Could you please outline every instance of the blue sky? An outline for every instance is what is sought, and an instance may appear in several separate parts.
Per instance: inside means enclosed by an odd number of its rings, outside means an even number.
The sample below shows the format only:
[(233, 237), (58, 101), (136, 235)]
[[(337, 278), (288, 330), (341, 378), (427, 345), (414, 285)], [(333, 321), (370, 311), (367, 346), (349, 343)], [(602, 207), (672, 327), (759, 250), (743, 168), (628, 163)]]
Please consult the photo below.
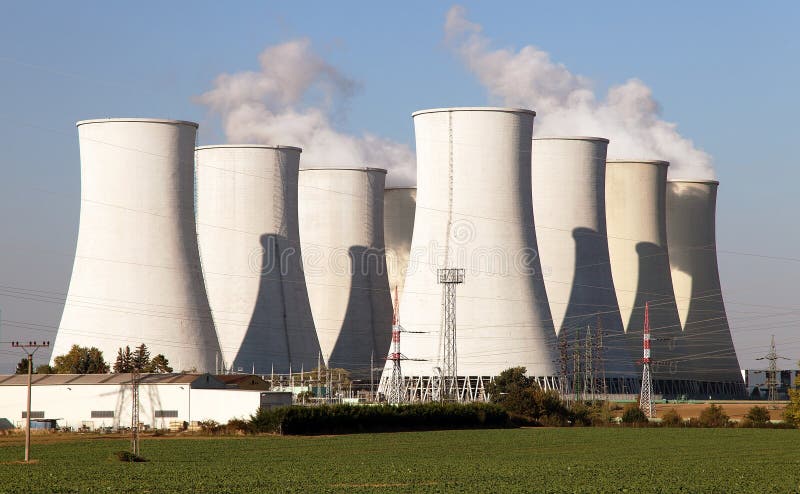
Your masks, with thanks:
[[(75, 120), (110, 116), (145, 116), (186, 119), (201, 122), (200, 144), (224, 141), (219, 119), (192, 99), (210, 89), (218, 73), (258, 69), (257, 57), (267, 46), (306, 37), (320, 56), (359, 84), (356, 92), (334, 123), (339, 130), (356, 134), (366, 131), (413, 146), (411, 112), (426, 107), (486, 105), (490, 101), (484, 88), (444, 43), (443, 23), (451, 3), (418, 1), (398, 3), (336, 2), (29, 2), (4, 2), (0, 19), (0, 132), (3, 178), (0, 182), (0, 294), (3, 324), (0, 330), (0, 372), (10, 370), (19, 357), (5, 342), (15, 339), (51, 338), (62, 313), (58, 299), (67, 291), (77, 231), (79, 204), (79, 161)], [(634, 76), (646, 82), (660, 103), (664, 119), (678, 124), (680, 132), (713, 156), (721, 186), (718, 210), (718, 239), (723, 287), (741, 364), (752, 367), (756, 356), (766, 353), (770, 334), (775, 333), (781, 354), (800, 359), (800, 305), (796, 298), (800, 260), (797, 252), (798, 161), (796, 153), (800, 46), (800, 6), (794, 2), (773, 2), (762, 6), (747, 2), (530, 2), (462, 2), (471, 21), (479, 23), (496, 48), (540, 47), (573, 72), (593, 79), (598, 94)]]

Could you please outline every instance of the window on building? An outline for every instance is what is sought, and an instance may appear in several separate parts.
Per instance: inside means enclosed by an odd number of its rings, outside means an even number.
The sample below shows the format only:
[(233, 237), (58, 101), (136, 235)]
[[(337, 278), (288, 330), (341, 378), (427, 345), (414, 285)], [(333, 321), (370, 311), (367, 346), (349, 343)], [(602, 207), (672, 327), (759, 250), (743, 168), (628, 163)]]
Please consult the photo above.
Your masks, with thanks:
[(155, 418), (177, 418), (178, 416), (178, 411), (176, 410), (155, 410)]
[(115, 414), (116, 413), (112, 410), (92, 410), (91, 413), (91, 418), (114, 418)]
[[(31, 411), (31, 418), (34, 419), (41, 419), (45, 418), (45, 414), (44, 411)], [(20, 416), (24, 419), (27, 418), (27, 411), (22, 411)]]

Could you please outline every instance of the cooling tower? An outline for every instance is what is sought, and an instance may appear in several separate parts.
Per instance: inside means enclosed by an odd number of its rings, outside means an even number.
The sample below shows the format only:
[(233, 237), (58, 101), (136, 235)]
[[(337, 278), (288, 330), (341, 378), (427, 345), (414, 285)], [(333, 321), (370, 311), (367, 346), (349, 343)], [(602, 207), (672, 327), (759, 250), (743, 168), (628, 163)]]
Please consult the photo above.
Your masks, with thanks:
[(638, 359), (641, 355), (645, 305), (649, 303), (649, 315), (651, 334), (652, 373), (656, 392), (669, 396), (688, 394), (693, 388), (687, 383), (693, 379), (687, 368), (685, 349), (681, 340), (681, 328), (672, 285), (667, 246), (666, 215), (666, 182), (668, 163), (664, 161), (636, 161), (615, 160), (607, 162), (606, 177), (606, 207), (609, 250), (615, 290), (631, 354)]
[(388, 351), (391, 337), (392, 310), (384, 250), (383, 200), (386, 170), (373, 168), (307, 168), (300, 171), (299, 205), (300, 237), (305, 260), (306, 279), (311, 307), (324, 360), (329, 367), (347, 369), (357, 376), (369, 376), (371, 362), (380, 362)]
[(617, 303), (609, 260), (605, 205), (605, 180), (607, 139), (592, 137), (545, 137), (533, 139), (532, 175), (533, 201), (537, 240), (547, 294), (556, 332), (561, 340), (559, 346), (568, 366), (575, 351), (585, 353), (586, 344), (592, 345), (596, 380), (605, 380), (606, 389), (614, 393), (630, 393), (636, 390), (636, 375), (633, 361), (624, 341), (624, 330)]
[[(554, 386), (555, 364), (555, 336), (538, 259), (531, 194), (531, 141), (535, 112), (527, 110), (496, 108), (452, 108), (419, 111), (413, 114), (416, 138), (417, 168), (417, 204), (412, 243), (418, 266), (407, 275), (400, 307), (400, 322), (407, 332), (402, 333), (402, 352), (409, 360), (402, 362), (403, 373), (408, 379), (411, 399), (425, 399), (442, 365), (443, 285), (437, 283), (437, 268), (460, 268), (465, 270), (465, 280), (456, 289), (456, 329), (457, 371), (462, 398), (479, 399), (484, 380), (512, 366), (523, 366), (546, 387)], [(382, 387), (391, 373), (391, 362), (382, 376)]]
[(196, 149), (198, 239), (209, 301), (226, 368), (264, 374), (316, 368), (319, 349), (304, 279), (299, 238), (297, 210), (298, 170), (301, 150), (295, 147), (248, 145), (202, 146)]
[(81, 198), (80, 221), (75, 260), (67, 299), (53, 350), (53, 356), (66, 353), (73, 344), (98, 347), (112, 363), (120, 347), (146, 344), (153, 355), (163, 353), (176, 370), (214, 371), (216, 356), (219, 350), (200, 267), (194, 210), (194, 152), (197, 123), (149, 119), (106, 119), (77, 122), (81, 161)]
[[(401, 296), (408, 268), (416, 205), (416, 187), (398, 187), (396, 188), (387, 188), (384, 193), (384, 228), (386, 251), (386, 256), (389, 284), (394, 305), (395, 291)], [(411, 269), (415, 269), (419, 266), (412, 266)]]
[(722, 297), (717, 261), (715, 234), (715, 213), (718, 182), (709, 180), (674, 180), (667, 183), (667, 224), (670, 265), (677, 304), (693, 375), (701, 383), (703, 395), (741, 396), (745, 391), (738, 361), (734, 347)]

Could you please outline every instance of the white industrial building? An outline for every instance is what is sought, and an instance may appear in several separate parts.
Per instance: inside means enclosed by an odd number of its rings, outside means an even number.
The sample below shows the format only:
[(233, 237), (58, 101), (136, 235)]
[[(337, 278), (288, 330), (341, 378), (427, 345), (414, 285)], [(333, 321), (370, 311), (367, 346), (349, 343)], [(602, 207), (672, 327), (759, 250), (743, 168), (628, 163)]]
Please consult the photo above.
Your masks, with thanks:
[[(480, 397), (485, 381), (508, 367), (523, 366), (547, 388), (556, 385), (555, 335), (538, 258), (531, 193), (531, 143), (535, 111), (503, 108), (448, 108), (418, 111), (414, 115), (417, 161), (417, 182), (416, 211), (411, 249), (418, 265), (407, 274), (400, 304), (400, 323), (408, 332), (401, 333), (403, 355), (409, 359), (401, 363), (411, 399), (427, 399), (436, 391), (443, 358), (442, 317), (443, 286), (438, 283), (438, 268), (465, 269), (464, 283), (457, 286), (457, 370), (459, 394), (468, 398)], [(381, 388), (384, 392), (393, 367), (389, 361), (381, 379)]]
[[(223, 382), (209, 374), (142, 374), (140, 378), (139, 393), (140, 399), (139, 422), (149, 428), (166, 429), (179, 424), (210, 420), (225, 423), (234, 418), (248, 418), (260, 407), (262, 390), (228, 389)], [(131, 426), (132, 400), (131, 374), (88, 374), (82, 375), (60, 374), (36, 375), (32, 375), (31, 419), (55, 419), (59, 427), (94, 430), (100, 428), (126, 428)], [(0, 422), (7, 427), (24, 427), (27, 391), (27, 375), (0, 375)]]
[(299, 208), (300, 237), (304, 258), (304, 265), (307, 288), (324, 363), (329, 367), (346, 369), (354, 376), (365, 377), (370, 375), (370, 369), (374, 362), (381, 362), (388, 352), (391, 335), (392, 309), (385, 255), (383, 211), (386, 170), (375, 168), (302, 168), (299, 175)]
[(199, 259), (194, 209), (194, 152), (197, 124), (185, 121), (128, 118), (81, 121), (77, 123), (81, 158), (81, 196), (79, 229), (76, 252), (68, 294), (52, 353), (54, 357), (68, 352), (72, 345), (98, 347), (112, 361), (120, 347), (146, 344), (153, 354), (164, 354), (176, 370), (213, 371), (220, 350), (208, 303)]
[(547, 293), (556, 333), (559, 339), (559, 355), (563, 372), (572, 376), (561, 386), (589, 386), (592, 392), (632, 393), (639, 389), (633, 359), (624, 341), (625, 334), (614, 289), (610, 262), (606, 227), (605, 190), (607, 139), (594, 137), (538, 137), (533, 140), (532, 175), (533, 204), (537, 239)]
[(303, 271), (297, 212), (298, 174), (301, 149), (296, 147), (249, 145), (219, 145), (198, 147), (196, 151), (198, 241), (208, 298), (222, 352), (220, 369), (266, 374), (315, 367), (319, 353), (319, 346), (309, 303)]
[(685, 349), (687, 371), (698, 386), (696, 394), (737, 396), (744, 392), (742, 379), (723, 300), (718, 269), (715, 230), (716, 199), (719, 182), (711, 180), (670, 180), (667, 184), (667, 237), (669, 248), (669, 258), (676, 300), (683, 331), (682, 343)]

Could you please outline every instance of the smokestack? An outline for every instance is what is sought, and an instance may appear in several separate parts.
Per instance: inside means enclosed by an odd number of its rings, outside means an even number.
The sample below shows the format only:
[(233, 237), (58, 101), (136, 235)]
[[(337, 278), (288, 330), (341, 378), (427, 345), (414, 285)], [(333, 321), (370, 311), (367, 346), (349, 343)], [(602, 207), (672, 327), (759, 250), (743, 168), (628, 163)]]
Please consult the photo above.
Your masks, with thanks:
[[(530, 158), (534, 111), (503, 108), (447, 108), (414, 112), (417, 158), (417, 207), (411, 251), (420, 253), (418, 268), (408, 273), (400, 306), (403, 325), (407, 330), (421, 332), (403, 335), (403, 352), (410, 360), (403, 362), (403, 375), (420, 378), (430, 389), (430, 379), (441, 365), (442, 285), (437, 283), (437, 268), (464, 268), (466, 277), (457, 290), (457, 370), (469, 388), (482, 386), (485, 380), (512, 366), (522, 366), (546, 388), (555, 385), (555, 335), (540, 270), (532, 212)], [(390, 367), (382, 378), (383, 382), (392, 371)]]
[(715, 233), (715, 216), (718, 182), (711, 180), (670, 180), (667, 185), (667, 225), (670, 263), (675, 293), (686, 344), (692, 357), (691, 367), (695, 376), (704, 386), (703, 395), (729, 396), (740, 397), (745, 391), (738, 361), (733, 343), (723, 300), (718, 269)]
[(683, 343), (680, 323), (672, 285), (667, 247), (666, 216), (666, 182), (668, 162), (652, 160), (615, 160), (607, 162), (606, 183), (607, 226), (612, 273), (619, 306), (632, 356), (641, 349), (645, 307), (648, 302), (651, 333), (653, 339), (651, 368), (655, 392), (669, 396), (693, 394), (695, 389)]
[(206, 145), (196, 149), (198, 239), (209, 300), (226, 368), (242, 367), (263, 374), (275, 371), (285, 374), (291, 368), (313, 368), (316, 364), (319, 348), (306, 290), (299, 239), (297, 208), (298, 169), (301, 149), (295, 147), (255, 145)]
[(305, 270), (310, 302), (323, 357), (329, 367), (346, 369), (358, 376), (368, 376), (371, 360), (384, 358), (389, 350), (391, 336), (392, 306), (386, 269), (383, 216), (383, 207), (386, 170), (374, 168), (305, 168), (300, 171), (299, 186), (299, 210), (301, 242), (306, 261)]
[(67, 299), (53, 350), (54, 357), (67, 352), (73, 344), (99, 347), (107, 361), (113, 361), (120, 347), (146, 344), (153, 355), (164, 354), (177, 370), (214, 371), (215, 357), (219, 350), (200, 267), (194, 211), (194, 151), (197, 123), (171, 120), (124, 118), (81, 121), (77, 123), (81, 158), (81, 210), (75, 261)]
[(599, 373), (604, 373), (608, 390), (613, 393), (631, 392), (635, 387), (636, 378), (633, 360), (624, 342), (624, 331), (612, 279), (606, 228), (605, 187), (607, 139), (594, 137), (542, 137), (533, 140), (532, 178), (534, 215), (537, 226), (536, 234), (548, 298), (556, 332), (565, 345), (583, 345), (588, 330), (597, 343), (602, 337), (601, 360), (602, 367), (595, 370), (595, 378), (602, 379)]
[[(386, 188), (384, 195), (384, 225), (387, 265), (390, 290), (394, 294), (396, 288), (398, 295), (402, 295), (406, 274), (409, 267), (409, 260), (416, 206), (416, 187), (411, 187)], [(412, 269), (416, 269), (420, 266), (412, 266)]]

